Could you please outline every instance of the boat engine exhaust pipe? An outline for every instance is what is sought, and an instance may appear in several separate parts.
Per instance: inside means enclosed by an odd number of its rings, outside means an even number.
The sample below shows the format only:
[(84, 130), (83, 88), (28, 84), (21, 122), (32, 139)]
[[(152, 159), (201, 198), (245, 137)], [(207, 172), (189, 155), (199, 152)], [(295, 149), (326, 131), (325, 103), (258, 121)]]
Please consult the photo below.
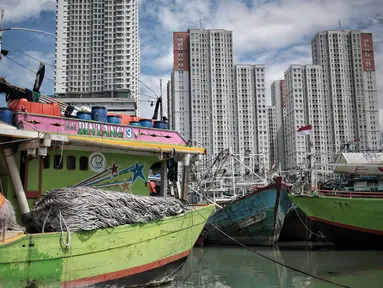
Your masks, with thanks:
[(5, 148), (4, 151), (5, 157), (10, 175), (12, 180), (15, 192), (20, 208), (22, 216), (21, 220), (23, 224), (27, 224), (30, 217), (30, 210), (23, 187), (20, 177), (19, 171), (18, 171), (12, 148)]

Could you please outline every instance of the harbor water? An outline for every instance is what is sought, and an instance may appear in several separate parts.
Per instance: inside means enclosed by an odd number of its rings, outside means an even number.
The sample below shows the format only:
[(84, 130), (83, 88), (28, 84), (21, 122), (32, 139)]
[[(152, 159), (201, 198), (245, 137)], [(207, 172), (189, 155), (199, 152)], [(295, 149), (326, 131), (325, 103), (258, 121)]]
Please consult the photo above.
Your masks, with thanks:
[[(272, 247), (256, 247), (250, 248), (272, 260), (266, 259), (244, 248), (227, 246), (194, 248), (193, 253), (175, 281), (164, 286), (168, 288), (187, 288), (196, 287), (219, 288), (223, 287), (256, 288), (280, 287), (285, 288), (301, 288), (305, 287), (314, 288), (346, 287), (379, 288), (383, 287), (383, 251), (345, 251), (335, 250), (331, 247), (322, 247), (314, 248), (309, 246), (303, 247), (287, 246)], [(293, 270), (283, 265), (287, 265), (318, 277), (334, 282), (334, 284), (328, 283)], [(279, 261), (281, 265), (272, 261)]]

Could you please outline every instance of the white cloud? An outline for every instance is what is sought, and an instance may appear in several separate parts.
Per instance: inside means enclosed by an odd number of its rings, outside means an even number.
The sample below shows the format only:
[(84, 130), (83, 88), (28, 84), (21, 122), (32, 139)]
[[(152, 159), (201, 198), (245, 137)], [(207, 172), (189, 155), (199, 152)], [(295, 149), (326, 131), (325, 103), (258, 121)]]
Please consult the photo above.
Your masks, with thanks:
[[(4, 9), (4, 21), (7, 23), (15, 23), (31, 18), (38, 17), (42, 11), (55, 11), (56, 5), (56, 0), (2, 0), (0, 4), (0, 8)], [(58, 5), (62, 5), (60, 0)]]
[[(281, 77), (291, 64), (311, 64), (311, 39), (320, 30), (339, 29), (339, 19), (343, 29), (361, 29), (373, 33), (375, 47), (376, 75), (380, 102), (379, 106), (383, 108), (383, 35), (383, 18), (381, 14), (383, 7), (383, 0), (324, 0), (320, 1), (296, 0), (281, 0), (277, 1), (257, 0), (250, 1), (240, 0), (221, 0), (197, 1), (176, 0), (172, 1), (144, 1), (141, 5), (140, 13), (148, 13), (150, 21), (161, 26), (148, 31), (147, 39), (154, 37), (160, 42), (142, 41), (143, 46), (171, 47), (172, 41), (172, 32), (177, 31), (186, 31), (190, 28), (199, 27), (199, 19), (205, 29), (225, 29), (233, 31), (234, 64), (245, 63), (253, 64), (257, 63), (266, 65), (267, 94), (269, 95), (271, 82)], [(144, 61), (148, 62), (166, 64), (157, 66), (170, 74), (171, 69), (168, 68), (171, 63), (167, 49), (160, 48), (159, 53)], [(139, 24), (146, 29), (146, 23)], [(383, 127), (383, 114), (381, 119)]]

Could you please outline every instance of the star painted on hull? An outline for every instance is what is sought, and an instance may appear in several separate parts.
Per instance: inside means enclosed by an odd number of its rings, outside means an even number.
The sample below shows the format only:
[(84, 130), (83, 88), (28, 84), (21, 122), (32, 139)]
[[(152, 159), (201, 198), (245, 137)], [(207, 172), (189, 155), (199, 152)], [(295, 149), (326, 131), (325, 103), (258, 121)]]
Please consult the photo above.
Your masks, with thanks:
[(126, 192), (125, 191), (131, 192), (131, 187), (130, 189), (131, 184), (129, 181), (128, 183), (126, 179), (124, 179), (124, 183), (121, 185), (120, 185), (122, 188), (122, 192)]
[(112, 176), (117, 175), (118, 175), (118, 168), (121, 166), (114, 164), (116, 163), (113, 163), (111, 168), (108, 169), (112, 171), (111, 172)]
[(134, 166), (127, 171), (129, 171), (133, 173), (132, 185), (138, 178), (144, 179), (142, 180), (146, 181), (146, 179), (143, 173), (143, 169), (145, 165), (145, 164), (140, 165), (136, 162), (135, 166)]

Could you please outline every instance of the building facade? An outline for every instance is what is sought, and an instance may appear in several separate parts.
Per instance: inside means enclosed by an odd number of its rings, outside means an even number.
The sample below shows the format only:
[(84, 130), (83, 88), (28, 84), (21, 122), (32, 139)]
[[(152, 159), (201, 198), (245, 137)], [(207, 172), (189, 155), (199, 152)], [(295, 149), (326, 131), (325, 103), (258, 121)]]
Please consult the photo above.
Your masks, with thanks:
[(285, 140), (285, 134), (284, 130), (285, 128), (284, 124), (284, 120), (286, 113), (286, 102), (284, 80), (275, 80), (271, 86), (271, 102), (275, 109), (276, 134), (276, 143), (273, 143), (276, 147), (275, 159), (277, 160), (276, 163), (282, 170), (286, 170), (286, 162), (285, 158), (286, 153), (285, 149), (286, 145)]
[(181, 133), (186, 140), (190, 140), (195, 145), (206, 147), (208, 156), (205, 160), (210, 159), (225, 149), (236, 147), (235, 134), (236, 130), (234, 124), (233, 117), (235, 110), (235, 103), (233, 85), (233, 73), (232, 32), (220, 29), (211, 30), (199, 29), (191, 29), (186, 32), (173, 32), (173, 52), (174, 60), (171, 81), (172, 85), (171, 96), (173, 109), (172, 114), (174, 129)]
[(379, 138), (380, 130), (377, 89), (375, 72), (374, 51), (372, 34), (351, 30), (338, 30), (336, 31), (322, 31), (317, 33), (312, 40), (312, 53), (313, 63), (321, 66), (323, 75), (324, 119), (326, 128), (324, 136), (326, 145), (329, 149), (329, 160), (334, 161), (333, 154), (339, 152), (346, 143), (353, 142), (358, 149), (364, 150), (368, 148), (374, 150), (380, 147)]
[[(266, 107), (265, 84), (265, 66), (260, 64), (255, 65), (245, 64), (235, 65), (235, 93), (236, 109), (233, 114), (237, 116), (233, 120), (238, 135), (235, 136), (237, 140), (235, 145), (237, 153), (244, 157), (245, 162), (252, 161), (256, 163), (248, 163), (253, 167), (257, 166), (255, 169), (263, 170), (263, 168), (269, 168), (270, 162), (270, 147), (268, 113), (268, 108)], [(256, 157), (245, 156), (249, 154), (263, 154)]]
[(277, 134), (276, 113), (276, 108), (273, 106), (269, 106), (267, 107), (268, 115), (268, 128), (269, 140), (270, 146), (269, 144), (270, 164), (270, 169), (278, 169), (279, 159), (278, 160), (277, 141)]
[(92, 0), (58, 0), (56, 6), (56, 35), (55, 64), (55, 95), (59, 97), (80, 98), (106, 98), (110, 97), (117, 98), (134, 98), (137, 103), (137, 109), (139, 112), (139, 96), (140, 86), (138, 81), (140, 73), (140, 44), (138, 32), (138, 0), (118, 0), (114, 1)]
[[(191, 140), (190, 113), (190, 102), (189, 79), (190, 75), (189, 62), (189, 32), (173, 32), (173, 71), (171, 77), (171, 90), (172, 110), (171, 114), (172, 128), (180, 133), (184, 138), (187, 141)], [(196, 143), (192, 144), (196, 146)]]
[(167, 83), (167, 109), (168, 127), (169, 129), (174, 130), (173, 125), (173, 111), (172, 89), (172, 83), (170, 79)]
[[(323, 110), (324, 102), (321, 72), (321, 67), (314, 65), (291, 65), (285, 73), (285, 78), (286, 114), (284, 124), (285, 135), (286, 169), (304, 168), (308, 165), (307, 159), (308, 153), (315, 153), (316, 163), (324, 164), (327, 156), (327, 146), (324, 139), (325, 131), (325, 122)], [(312, 125), (312, 133), (310, 136), (298, 135), (298, 129), (308, 125)]]

